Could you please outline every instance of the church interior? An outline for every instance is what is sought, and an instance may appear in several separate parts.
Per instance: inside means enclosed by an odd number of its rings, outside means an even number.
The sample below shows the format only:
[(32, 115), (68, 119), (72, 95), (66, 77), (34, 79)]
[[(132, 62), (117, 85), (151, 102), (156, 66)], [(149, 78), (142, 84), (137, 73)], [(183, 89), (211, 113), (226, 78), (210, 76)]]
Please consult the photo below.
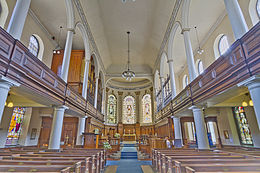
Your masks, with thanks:
[(0, 172), (120, 173), (181, 173), (226, 172), (235, 173), (260, 172), (260, 0), (54, 0), (0, 0)]

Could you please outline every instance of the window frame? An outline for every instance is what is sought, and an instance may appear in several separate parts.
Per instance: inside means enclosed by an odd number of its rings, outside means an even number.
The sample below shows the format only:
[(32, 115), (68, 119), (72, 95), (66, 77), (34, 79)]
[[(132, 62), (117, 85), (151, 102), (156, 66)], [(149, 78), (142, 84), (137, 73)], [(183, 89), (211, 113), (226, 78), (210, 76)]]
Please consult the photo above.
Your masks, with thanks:
[(220, 38), (218, 43), (218, 47), (219, 55), (221, 56), (226, 53), (230, 46), (225, 50), (227, 51), (221, 52), (220, 47), (220, 45), (224, 37), (226, 38), (227, 42), (227, 43), (229, 46), (228, 39), (227, 35), (223, 34)]
[[(30, 53), (31, 53), (35, 56), (38, 57), (40, 50), (40, 45), (39, 41), (36, 36), (32, 35), (31, 35), (29, 40), (29, 44), (28, 48)], [(30, 45), (32, 44), (31, 39), (32, 38), (34, 38), (36, 41), (38, 47), (37, 48), (36, 56), (32, 51), (34, 50), (32, 50)], [(34, 43), (33, 46), (35, 47)]]
[[(255, 9), (256, 7), (256, 12), (259, 19), (260, 19), (260, 0), (257, 0), (256, 2)], [(258, 9), (258, 7), (259, 7), (259, 8)]]

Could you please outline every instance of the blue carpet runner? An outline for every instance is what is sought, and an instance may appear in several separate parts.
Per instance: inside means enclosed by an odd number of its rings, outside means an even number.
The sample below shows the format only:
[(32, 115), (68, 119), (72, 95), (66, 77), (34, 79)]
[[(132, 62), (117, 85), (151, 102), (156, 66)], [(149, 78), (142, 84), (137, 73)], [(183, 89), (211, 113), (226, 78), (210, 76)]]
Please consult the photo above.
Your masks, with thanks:
[(119, 161), (107, 161), (106, 166), (114, 165), (118, 165), (118, 167), (116, 173), (143, 173), (141, 166), (142, 165), (152, 165), (152, 162), (150, 161), (139, 161), (138, 159), (136, 147), (136, 144), (122, 144), (123, 147), (121, 151), (121, 160)]

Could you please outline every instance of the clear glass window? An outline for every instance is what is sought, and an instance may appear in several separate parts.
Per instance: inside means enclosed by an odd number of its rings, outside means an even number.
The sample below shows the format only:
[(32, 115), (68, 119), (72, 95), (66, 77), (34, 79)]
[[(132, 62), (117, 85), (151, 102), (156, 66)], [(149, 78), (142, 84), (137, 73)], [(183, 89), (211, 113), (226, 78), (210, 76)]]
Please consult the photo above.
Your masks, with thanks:
[(39, 52), (39, 43), (36, 37), (32, 35), (30, 38), (29, 47), (28, 48), (31, 53), (35, 56), (37, 57)]
[(219, 54), (222, 55), (228, 50), (229, 46), (228, 40), (226, 35), (224, 35), (220, 38), (218, 47), (219, 51)]

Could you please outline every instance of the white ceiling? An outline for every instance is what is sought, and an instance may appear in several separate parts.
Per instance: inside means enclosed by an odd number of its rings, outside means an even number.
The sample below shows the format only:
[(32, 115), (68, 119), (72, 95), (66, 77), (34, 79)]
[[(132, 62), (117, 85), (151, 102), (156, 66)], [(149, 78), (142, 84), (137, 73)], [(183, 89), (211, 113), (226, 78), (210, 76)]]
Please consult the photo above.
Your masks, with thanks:
[[(126, 31), (131, 31), (130, 41), (131, 57), (131, 64), (133, 69), (138, 69), (138, 73), (151, 74), (153, 70), (155, 61), (157, 57), (169, 20), (176, 0), (137, 0), (133, 2), (122, 3), (121, 0), (81, 0), (88, 22), (101, 56), (102, 61), (108, 74), (120, 74), (125, 67), (127, 60), (127, 36)], [(207, 34), (210, 29), (224, 10), (224, 5), (223, 0), (192, 0), (190, 14), (190, 25), (192, 28), (196, 25), (199, 31), (199, 39), (202, 40)], [(66, 9), (64, 0), (38, 0), (32, 2), (31, 8), (39, 18), (43, 25), (48, 29), (50, 33), (58, 37), (59, 30), (59, 26), (66, 26)], [(178, 29), (174, 44), (175, 73), (180, 72), (186, 61), (183, 38)], [(80, 34), (77, 30), (73, 42), (73, 49), (83, 49), (84, 47)], [(194, 28), (191, 31), (191, 40), (193, 49), (198, 48)], [(66, 29), (62, 30), (61, 46), (64, 46), (66, 38)]]

